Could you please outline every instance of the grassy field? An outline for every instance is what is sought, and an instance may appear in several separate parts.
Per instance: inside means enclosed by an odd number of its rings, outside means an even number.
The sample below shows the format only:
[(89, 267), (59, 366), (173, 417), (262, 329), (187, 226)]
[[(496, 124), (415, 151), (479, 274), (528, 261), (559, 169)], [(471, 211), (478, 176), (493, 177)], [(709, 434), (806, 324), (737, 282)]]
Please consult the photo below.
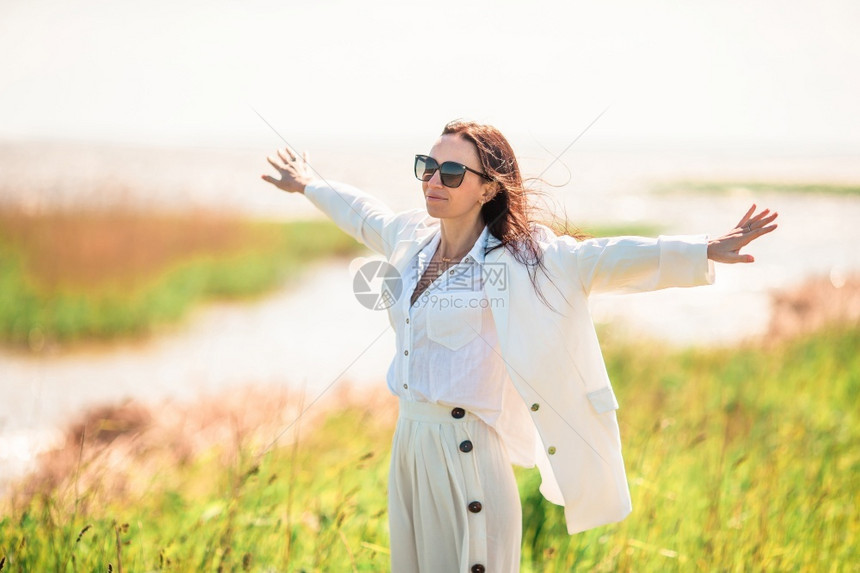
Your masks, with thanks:
[[(543, 500), (537, 490), (539, 478), (534, 470), (517, 470), (524, 510), (523, 571), (857, 571), (860, 560), (860, 513), (857, 506), (860, 477), (860, 327), (840, 327), (765, 346), (677, 351), (646, 343), (630, 344), (604, 335), (605, 356), (622, 405), (618, 413), (635, 511), (625, 521), (573, 536), (565, 534), (562, 509)], [(118, 571), (121, 563), (125, 571), (387, 571), (386, 473), (396, 408), (386, 393), (337, 394), (337, 390), (269, 448), (301, 407), (294, 396), (267, 391), (244, 399), (218, 396), (190, 407), (147, 410), (130, 405), (96, 412), (71, 431), (65, 448), (46, 457), (43, 469), (7, 495), (0, 513), (0, 559), (10, 571)]]
[[(366, 249), (328, 221), (259, 222), (198, 214), (172, 215), (126, 212), (59, 212), (34, 215), (0, 211), (0, 341), (39, 350), (47, 344), (72, 344), (79, 341), (106, 340), (149, 334), (159, 326), (178, 322), (198, 303), (218, 298), (247, 298), (267, 293), (287, 280), (296, 279), (307, 264), (328, 256), (355, 256)], [(656, 226), (593, 226), (585, 231), (596, 236), (620, 234), (656, 234)]]
[(814, 182), (806, 183), (755, 181), (672, 181), (656, 185), (653, 190), (658, 193), (704, 193), (724, 195), (741, 192), (754, 194), (769, 193), (811, 194), (818, 195), (853, 196), (860, 196), (860, 185), (854, 184), (833, 184)]
[(178, 321), (197, 303), (215, 298), (245, 298), (263, 294), (286, 280), (295, 278), (307, 263), (325, 256), (354, 255), (365, 249), (328, 221), (269, 223), (200, 215), (162, 215), (143, 213), (53, 213), (37, 215), (0, 212), (0, 341), (39, 348), (46, 342), (68, 343), (88, 339), (109, 339), (145, 334), (157, 326)]

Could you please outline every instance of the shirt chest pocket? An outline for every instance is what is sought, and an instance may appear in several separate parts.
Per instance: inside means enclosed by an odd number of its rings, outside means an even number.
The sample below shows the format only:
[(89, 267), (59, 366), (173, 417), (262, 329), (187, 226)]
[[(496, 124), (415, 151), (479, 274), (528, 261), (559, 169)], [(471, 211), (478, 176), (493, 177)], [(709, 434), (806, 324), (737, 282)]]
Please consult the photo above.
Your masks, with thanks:
[(427, 313), (426, 317), (427, 333), (429, 339), (452, 350), (457, 350), (477, 337), (481, 331), (483, 310), (482, 305), (483, 292), (459, 292), (432, 295), (426, 308)]

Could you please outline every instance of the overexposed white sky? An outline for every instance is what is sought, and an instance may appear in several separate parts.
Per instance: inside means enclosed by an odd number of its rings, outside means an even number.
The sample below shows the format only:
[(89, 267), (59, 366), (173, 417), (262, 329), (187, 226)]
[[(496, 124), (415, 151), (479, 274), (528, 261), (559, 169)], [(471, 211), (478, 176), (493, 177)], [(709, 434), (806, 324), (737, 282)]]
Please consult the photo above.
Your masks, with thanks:
[(506, 132), (570, 139), (608, 106), (608, 111), (587, 134), (592, 141), (730, 144), (739, 142), (838, 149), (860, 147), (860, 3), (855, 0), (670, 1), (614, 0), (600, 2), (428, 1), (418, 3), (381, 1), (153, 0), (144, 3), (101, 0), (3, 0), (0, 4), (0, 138), (63, 138), (171, 144), (270, 142), (271, 129), (252, 111), (256, 109), (285, 137), (383, 138), (389, 135), (435, 134), (453, 117), (469, 117), (493, 123)]

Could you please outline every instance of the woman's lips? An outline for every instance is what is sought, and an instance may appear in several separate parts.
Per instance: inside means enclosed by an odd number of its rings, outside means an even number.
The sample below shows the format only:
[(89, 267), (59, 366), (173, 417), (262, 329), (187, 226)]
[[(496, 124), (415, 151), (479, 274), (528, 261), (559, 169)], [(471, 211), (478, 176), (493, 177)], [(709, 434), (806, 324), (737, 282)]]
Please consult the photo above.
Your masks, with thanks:
[(430, 196), (432, 195), (427, 195), (426, 198), (429, 201), (445, 201), (446, 199), (440, 197)]

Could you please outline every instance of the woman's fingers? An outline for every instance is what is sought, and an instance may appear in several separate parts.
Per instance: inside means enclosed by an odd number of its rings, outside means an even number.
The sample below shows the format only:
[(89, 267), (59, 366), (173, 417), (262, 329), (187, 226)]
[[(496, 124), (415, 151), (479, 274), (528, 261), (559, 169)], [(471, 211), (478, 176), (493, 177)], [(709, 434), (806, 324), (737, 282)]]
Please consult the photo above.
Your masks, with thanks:
[(748, 221), (747, 225), (754, 229), (758, 227), (765, 226), (775, 218), (777, 214), (775, 213), (771, 213), (769, 209), (766, 209)]
[(770, 223), (777, 218), (778, 214), (777, 212), (773, 212), (767, 217), (761, 220), (761, 225), (766, 225)]
[(307, 153), (304, 151), (300, 157), (288, 147), (281, 149), (277, 149), (277, 157), (281, 160), (279, 161), (271, 156), (266, 157), (269, 164), (277, 170), (279, 177), (274, 177), (267, 175), (261, 175), (262, 180), (272, 184), (280, 189), (291, 192), (303, 192), (306, 185), (312, 179), (309, 174), (307, 166)]
[(768, 214), (770, 210), (766, 209), (759, 215), (751, 220), (747, 225), (749, 232), (754, 232), (755, 234), (754, 238), (771, 231), (777, 228), (775, 224), (771, 225), (778, 215), (776, 212)]
[(736, 228), (744, 228), (748, 221), (750, 217), (754, 212), (756, 208), (756, 204), (753, 204), (736, 226)]
[(765, 217), (770, 213), (770, 208), (766, 208), (754, 216), (751, 220), (751, 222), (755, 222), (760, 220)]
[(778, 226), (774, 222), (777, 217), (778, 213), (765, 209), (758, 213), (754, 212), (757, 206), (753, 205), (739, 222), (737, 226), (725, 235), (710, 242), (708, 249), (708, 257), (716, 261), (726, 263), (751, 263), (755, 260), (753, 256), (748, 254), (741, 254), (740, 250), (756, 239), (775, 230)]
[(749, 263), (754, 262), (753, 256), (748, 254), (740, 254), (738, 251), (726, 253), (724, 262), (729, 264), (742, 263)]
[(768, 218), (761, 221), (753, 230), (759, 233), (757, 236), (768, 233), (774, 230), (777, 226), (777, 224), (772, 222), (776, 219), (776, 214), (772, 214), (774, 215)]
[[(280, 172), (290, 169), (294, 165), (299, 158), (287, 148), (283, 150), (279, 149), (277, 151), (278, 156), (283, 163), (279, 163), (270, 156), (266, 157), (267, 161)], [(306, 153), (303, 154), (304, 161), (306, 162)]]
[(776, 229), (776, 225), (755, 229), (750, 232), (746, 232), (734, 238), (739, 242), (735, 251), (737, 251), (751, 243), (751, 242), (764, 235), (771, 232)]
[[(766, 227), (776, 219), (778, 213), (774, 212), (772, 213), (767, 208), (758, 213), (755, 213), (756, 205), (752, 205), (739, 222), (735, 228), (747, 235)], [(772, 231), (775, 227), (769, 228), (767, 232)], [(758, 234), (754, 236), (760, 236)]]
[(737, 238), (740, 242), (741, 246), (745, 246), (754, 240), (764, 235), (773, 231), (777, 228), (777, 224), (767, 224), (775, 219), (776, 215), (775, 213), (773, 216), (768, 218), (766, 223), (765, 223), (760, 226), (749, 224), (749, 230), (744, 229), (742, 233)]
[(274, 161), (270, 156), (265, 157), (269, 163), (278, 170), (283, 169), (283, 166), (282, 166)]

